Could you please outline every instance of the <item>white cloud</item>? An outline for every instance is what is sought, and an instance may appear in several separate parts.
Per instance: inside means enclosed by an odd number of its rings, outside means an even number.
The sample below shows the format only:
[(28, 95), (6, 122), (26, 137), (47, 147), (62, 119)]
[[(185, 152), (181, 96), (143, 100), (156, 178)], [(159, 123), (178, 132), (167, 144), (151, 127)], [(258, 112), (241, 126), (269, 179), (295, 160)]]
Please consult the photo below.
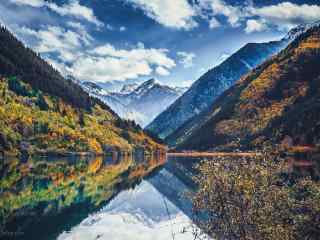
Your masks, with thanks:
[(180, 58), (180, 62), (184, 67), (185, 68), (189, 68), (193, 66), (193, 59), (197, 56), (193, 53), (183, 52), (178, 52), (177, 54)]
[(170, 75), (170, 72), (165, 68), (161, 66), (160, 66), (156, 68), (156, 73), (162, 76), (166, 76)]
[(125, 26), (121, 26), (119, 29), (120, 32), (123, 32), (127, 30)]
[(18, 5), (28, 5), (32, 7), (41, 7), (45, 6), (46, 3), (42, 0), (11, 0), (9, 1)]
[(212, 17), (209, 21), (209, 28), (212, 29), (217, 28), (221, 26), (221, 23), (214, 17)]
[(33, 45), (34, 50), (40, 53), (58, 53), (60, 58), (65, 61), (71, 61), (75, 59), (78, 55), (80, 49), (84, 46), (88, 46), (92, 40), (91, 36), (86, 32), (82, 29), (83, 32), (81, 33), (55, 26), (47, 26), (46, 28), (38, 30), (38, 31), (23, 27), (17, 30), (19, 35), (25, 35), (33, 37), (35, 39), (35, 43)]
[(284, 2), (276, 5), (265, 6), (260, 8), (250, 8), (250, 15), (258, 16), (266, 22), (271, 25), (276, 25), (279, 29), (283, 29), (287, 30), (292, 27), (298, 24), (314, 22), (320, 19), (320, 5), (312, 5), (304, 4), (300, 5), (289, 2)]
[(71, 0), (67, 3), (64, 4), (60, 6), (54, 3), (47, 2), (43, 0), (10, 0), (10, 2), (19, 5), (25, 5), (38, 8), (42, 7), (46, 7), (52, 11), (53, 11), (62, 16), (72, 16), (79, 19), (83, 19), (96, 25), (100, 27), (104, 25), (101, 21), (100, 22), (94, 14), (93, 10), (87, 7), (80, 4), (78, 0)]
[(114, 27), (112, 25), (108, 24), (106, 24), (105, 27), (107, 30), (113, 31), (114, 29)]
[(180, 87), (189, 87), (196, 81), (194, 80), (185, 80), (180, 82)]
[(263, 31), (267, 29), (268, 29), (268, 28), (264, 21), (260, 20), (250, 19), (248, 20), (247, 21), (245, 31), (246, 33), (259, 32)]
[[(199, 2), (200, 10), (201, 11), (202, 11), (202, 16), (208, 14), (214, 16), (225, 16), (229, 24), (233, 27), (238, 27), (240, 23), (240, 22), (245, 15), (245, 12), (239, 7), (233, 6), (228, 4), (222, 0), (203, 0)], [(213, 24), (213, 26), (217, 26), (217, 21), (214, 17)], [(204, 10), (205, 13), (203, 13)]]
[[(168, 50), (166, 49), (145, 49), (143, 44), (139, 43), (137, 48), (129, 50), (117, 49), (113, 46), (109, 44), (97, 47), (89, 52), (91, 56), (84, 61), (80, 60), (74, 65), (73, 69), (80, 69), (80, 74), (78, 77), (84, 76), (89, 77), (94, 77), (96, 81), (122, 80), (133, 79), (142, 76), (150, 75), (154, 70), (160, 75), (169, 75), (169, 70), (176, 66), (174, 60), (167, 56)], [(97, 74), (93, 73), (97, 66), (101, 66), (101, 69), (97, 71)]]
[(235, 6), (228, 4), (222, 0), (200, 0), (198, 8), (198, 14), (204, 19), (208, 20), (210, 28), (215, 28), (220, 26), (220, 21), (218, 21), (216, 17), (225, 17), (230, 26), (234, 27), (238, 27), (245, 23), (245, 32), (248, 33), (263, 31), (267, 30), (271, 26), (276, 26), (278, 29), (287, 31), (289, 29), (299, 24), (314, 22), (320, 19), (320, 5), (313, 5), (303, 4), (301, 5), (289, 2), (283, 2), (278, 4), (259, 7), (254, 6), (252, 2), (246, 0), (242, 6)]
[(145, 75), (149, 75), (152, 73), (152, 69), (149, 64), (145, 61), (135, 62), (137, 61), (131, 61), (128, 59), (108, 57), (98, 57), (86, 56), (78, 59), (72, 66), (72, 71), (73, 75), (79, 79), (84, 80), (89, 80), (97, 82), (103, 82), (115, 80), (119, 80), (123, 81), (129, 79), (134, 79), (140, 76)]
[(67, 22), (67, 24), (66, 25), (70, 27), (71, 28), (72, 28), (77, 32), (78, 32), (81, 37), (82, 40), (87, 44), (88, 44), (94, 40), (92, 36), (88, 33), (85, 26), (78, 22)]
[(140, 61), (147, 60), (147, 62), (151, 64), (162, 65), (168, 68), (171, 68), (175, 66), (175, 62), (167, 56), (168, 50), (166, 49), (145, 49), (143, 46), (139, 45), (139, 47), (135, 49), (130, 50), (116, 49), (111, 45), (109, 44), (105, 44), (107, 45), (100, 46), (92, 50), (91, 53), (92, 53), (99, 56), (106, 56), (118, 58), (124, 58), (129, 59), (133, 61)]
[(41, 54), (45, 58), (57, 69), (65, 75), (71, 74), (81, 80), (88, 80), (96, 82), (102, 82), (114, 80), (118, 80), (122, 81), (150, 75), (154, 72), (162, 76), (166, 76), (170, 74), (170, 70), (176, 66), (175, 61), (168, 56), (169, 51), (166, 49), (145, 48), (144, 44), (140, 42), (131, 49), (116, 49), (112, 44), (97, 45), (92, 37), (81, 23), (71, 21), (66, 23), (67, 29), (56, 26), (43, 26), (38, 30), (31, 29), (26, 27), (16, 29), (18, 36), (25, 40), (25, 43)]
[(167, 27), (179, 29), (184, 29), (188, 30), (197, 26), (197, 24), (193, 18), (197, 15), (193, 7), (189, 4), (188, 0), (125, 0), (128, 2), (133, 3), (134, 6), (143, 10), (147, 16), (153, 19), (159, 23)]

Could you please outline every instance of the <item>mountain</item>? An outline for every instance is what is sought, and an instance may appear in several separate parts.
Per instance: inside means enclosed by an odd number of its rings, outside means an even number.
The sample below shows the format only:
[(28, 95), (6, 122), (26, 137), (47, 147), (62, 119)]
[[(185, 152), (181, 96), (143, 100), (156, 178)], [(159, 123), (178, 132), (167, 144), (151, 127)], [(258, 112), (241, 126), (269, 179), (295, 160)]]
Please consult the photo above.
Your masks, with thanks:
[[(287, 45), (290, 39), (285, 38), (280, 41), (276, 41), (265, 43), (251, 43), (247, 44), (219, 65), (210, 70), (201, 77), (179, 98), (168, 108), (153, 120), (146, 128), (164, 139), (173, 133), (189, 120), (208, 108), (218, 96), (231, 86), (242, 76), (260, 64), (268, 58), (277, 53)], [(169, 138), (168, 143), (173, 143), (176, 141), (175, 136)], [(181, 132), (189, 132), (188, 128)]]
[(120, 92), (107, 92), (102, 89), (96, 84), (90, 83), (92, 85), (88, 87), (88, 83), (83, 83), (82, 85), (84, 89), (92, 95), (100, 99), (111, 107), (120, 117), (127, 119), (134, 120), (143, 127), (150, 122), (160, 113), (163, 111), (181, 95), (185, 89), (183, 88), (173, 88), (162, 84), (154, 79), (151, 79), (139, 85), (131, 84), (125, 85)]
[(120, 102), (124, 100), (124, 104), (133, 112), (140, 114), (140, 119), (137, 119), (138, 123), (145, 126), (153, 120), (157, 115), (163, 111), (178, 98), (182, 94), (182, 90), (173, 88), (162, 84), (153, 79), (151, 79), (138, 86), (133, 92), (123, 97), (119, 98)]
[(210, 108), (205, 124), (196, 128), (191, 135), (178, 144), (178, 149), (198, 149), (205, 150), (219, 147), (228, 148), (234, 148), (240, 145), (246, 148), (258, 147), (267, 143), (276, 144), (280, 143), (285, 139), (291, 139), (294, 145), (314, 144), (316, 145), (320, 143), (320, 69), (320, 26), (314, 26), (298, 37), (284, 50), (252, 71), (241, 79), (232, 87), (221, 95)]
[[(64, 154), (78, 152), (89, 152), (100, 154), (113, 148), (133, 149), (137, 147), (144, 147), (149, 149), (161, 147), (148, 136), (134, 122), (121, 120), (107, 105), (100, 100), (92, 97), (77, 84), (70, 80), (65, 79), (46, 62), (31, 50), (27, 48), (6, 29), (1, 26), (0, 31), (0, 90), (1, 94), (0, 105), (0, 148), (13, 154), (19, 154), (19, 152), (26, 152), (30, 154), (47, 153)], [(95, 85), (86, 83), (86, 87), (100, 91)]]
[(139, 85), (135, 83), (131, 84), (128, 84), (124, 85), (120, 91), (120, 93), (125, 94), (129, 94), (135, 90)]
[(286, 36), (283, 38), (293, 42), (297, 37), (306, 32), (311, 28), (320, 26), (320, 21), (315, 21), (317, 22), (303, 24), (299, 25), (296, 27), (290, 30)]

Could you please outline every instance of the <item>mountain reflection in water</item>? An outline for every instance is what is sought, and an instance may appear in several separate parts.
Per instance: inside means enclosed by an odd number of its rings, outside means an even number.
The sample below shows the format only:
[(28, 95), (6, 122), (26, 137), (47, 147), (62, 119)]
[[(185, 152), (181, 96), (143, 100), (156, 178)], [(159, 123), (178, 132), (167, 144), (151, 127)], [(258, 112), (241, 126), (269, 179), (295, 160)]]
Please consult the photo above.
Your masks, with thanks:
[(193, 239), (192, 230), (192, 223), (188, 215), (191, 215), (191, 204), (184, 194), (189, 190), (187, 186), (166, 169), (163, 169), (154, 176), (149, 179), (143, 181), (133, 189), (124, 191), (119, 194), (108, 204), (98, 212), (91, 215), (68, 232), (63, 232), (58, 238), (58, 240), (92, 240), (96, 239), (121, 240), (134, 239), (141, 240), (164, 240), (173, 239), (177, 240), (182, 239), (186, 240)]
[[(184, 192), (188, 190), (186, 186), (166, 169), (162, 169), (161, 171), (151, 178), (143, 181), (134, 189), (123, 191), (97, 213), (93, 214), (84, 220), (77, 226), (73, 227), (70, 232), (63, 232), (58, 238), (58, 240), (92, 240), (97, 239), (120, 240), (135, 239), (142, 240), (193, 239), (191, 228), (192, 223), (185, 211), (191, 210), (190, 205), (184, 196)], [(171, 190), (164, 188), (171, 184)], [(160, 188), (164, 189), (166, 195), (162, 193)], [(182, 204), (179, 206), (175, 205), (173, 202)], [(170, 191), (176, 190), (174, 194)], [(170, 197), (176, 198), (171, 200)]]
[(33, 158), (23, 161), (16, 159), (5, 159), (1, 166), (1, 183), (0, 202), (1, 210), (0, 239), (7, 239), (12, 236), (16, 239), (30, 240), (36, 239), (49, 240), (56, 239), (61, 232), (78, 224), (91, 213), (97, 211), (122, 190), (132, 188), (159, 166), (163, 165), (166, 160), (165, 152), (159, 150), (151, 154), (120, 152), (116, 152), (108, 156), (94, 158), (86, 157), (63, 158), (59, 157), (45, 158)]

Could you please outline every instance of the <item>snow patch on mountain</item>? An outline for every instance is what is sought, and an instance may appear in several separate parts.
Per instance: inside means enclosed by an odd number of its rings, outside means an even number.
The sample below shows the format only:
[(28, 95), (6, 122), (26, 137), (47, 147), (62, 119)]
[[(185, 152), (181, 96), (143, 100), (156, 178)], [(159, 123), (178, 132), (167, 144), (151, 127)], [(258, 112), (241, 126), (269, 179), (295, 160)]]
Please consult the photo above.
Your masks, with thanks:
[(297, 37), (306, 32), (310, 29), (314, 27), (319, 27), (320, 25), (320, 21), (319, 21), (311, 23), (303, 24), (302, 24), (290, 30), (286, 36), (285, 35), (284, 39), (291, 41), (295, 40)]
[(128, 84), (124, 85), (120, 91), (120, 93), (124, 94), (128, 94), (134, 91), (139, 85), (135, 83), (131, 84)]
[(143, 127), (152, 121), (157, 115), (163, 111), (170, 105), (180, 96), (186, 91), (186, 88), (175, 88), (163, 85), (156, 79), (151, 79), (139, 85), (133, 84), (124, 85), (119, 92), (109, 92), (97, 84), (90, 82), (85, 82), (79, 83), (85, 91), (86, 91), (92, 96), (100, 99), (115, 111), (121, 118), (133, 120), (135, 121)]

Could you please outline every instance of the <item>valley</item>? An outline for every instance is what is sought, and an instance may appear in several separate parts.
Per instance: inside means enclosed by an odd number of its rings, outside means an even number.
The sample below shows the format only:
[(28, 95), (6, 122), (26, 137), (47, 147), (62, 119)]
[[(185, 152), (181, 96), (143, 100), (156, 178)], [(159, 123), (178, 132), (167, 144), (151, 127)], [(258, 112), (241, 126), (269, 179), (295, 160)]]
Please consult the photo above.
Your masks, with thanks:
[(155, 117), (169, 106), (179, 97), (183, 94), (186, 89), (177, 87), (173, 88), (168, 86), (162, 85), (154, 79), (151, 79), (139, 85), (124, 85), (120, 91), (121, 92), (107, 92), (102, 88), (96, 84), (85, 82), (80, 85), (91, 95), (100, 99), (109, 106), (122, 118), (134, 121), (144, 127), (152, 121)]
[(222, 240), (318, 240), (320, 235), (320, 16), (317, 3), (273, 2), (209, 0), (191, 1), (101, 1), (11, 0), (0, 5), (0, 239), (37, 240), (209, 240), (213, 239)]

